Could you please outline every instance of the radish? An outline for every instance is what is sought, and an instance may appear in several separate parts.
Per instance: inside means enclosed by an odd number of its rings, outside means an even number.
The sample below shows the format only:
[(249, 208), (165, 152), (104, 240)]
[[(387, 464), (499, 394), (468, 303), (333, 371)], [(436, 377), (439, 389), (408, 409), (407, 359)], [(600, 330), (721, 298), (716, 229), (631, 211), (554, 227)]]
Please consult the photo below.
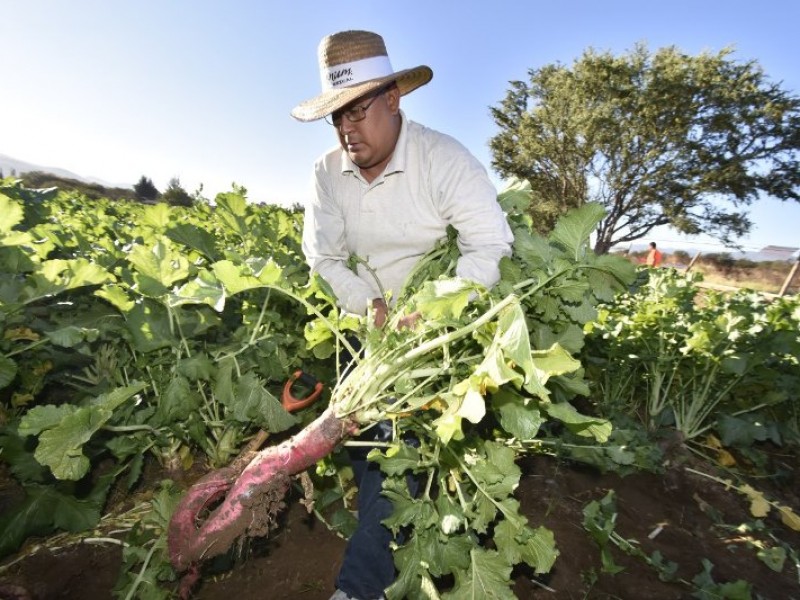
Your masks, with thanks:
[[(184, 497), (177, 508), (169, 525), (168, 540), (171, 563), (180, 572), (187, 570), (194, 564), (226, 552), (241, 535), (262, 536), (267, 534), (277, 514), (284, 506), (283, 499), (289, 488), (291, 476), (305, 470), (330, 453), (347, 436), (357, 432), (357, 425), (353, 419), (336, 417), (331, 406), (314, 421), (296, 435), (280, 444), (260, 451), (240, 474), (233, 468), (225, 468), (210, 473), (199, 480)], [(200, 515), (223, 496), (224, 500), (210, 514), (201, 525), (197, 525)]]

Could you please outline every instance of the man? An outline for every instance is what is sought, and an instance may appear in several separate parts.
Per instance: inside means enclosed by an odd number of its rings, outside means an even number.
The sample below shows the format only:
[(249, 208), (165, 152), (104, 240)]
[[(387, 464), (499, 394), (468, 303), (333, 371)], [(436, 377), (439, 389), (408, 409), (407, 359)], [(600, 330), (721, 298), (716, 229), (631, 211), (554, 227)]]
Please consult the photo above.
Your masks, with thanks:
[(646, 264), (650, 267), (659, 267), (662, 261), (662, 253), (658, 250), (655, 242), (649, 242), (650, 249), (647, 256), (646, 260)]
[[(315, 163), (315, 196), (306, 209), (302, 247), (310, 267), (328, 281), (344, 311), (362, 315), (371, 312), (376, 327), (383, 327), (396, 297), (412, 267), (446, 235), (448, 224), (457, 230), (460, 255), (455, 274), (490, 287), (500, 279), (498, 262), (511, 253), (512, 234), (496, 199), (498, 195), (481, 164), (457, 140), (408, 120), (400, 108), (400, 97), (431, 81), (432, 69), (422, 66), (394, 72), (382, 37), (367, 31), (344, 31), (324, 38), (318, 49), (323, 93), (297, 106), (291, 113), (299, 121), (327, 120), (334, 126), (339, 144)], [(349, 541), (333, 599), (375, 600), (394, 579), (394, 567), (389, 544), (392, 534), (379, 522), (391, 513), (391, 503), (381, 495), (381, 475), (375, 464), (367, 465), (363, 459), (354, 465), (359, 493), (359, 526)], [(413, 326), (418, 314), (404, 316), (399, 326)], [(361, 259), (354, 272), (347, 263), (352, 254)]]

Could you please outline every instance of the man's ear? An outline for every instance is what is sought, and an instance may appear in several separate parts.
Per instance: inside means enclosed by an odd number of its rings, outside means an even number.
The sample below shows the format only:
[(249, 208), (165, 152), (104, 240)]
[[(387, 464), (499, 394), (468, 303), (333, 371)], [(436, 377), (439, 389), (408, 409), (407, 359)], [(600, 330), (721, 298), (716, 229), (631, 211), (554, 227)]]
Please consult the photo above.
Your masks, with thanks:
[(396, 114), (399, 112), (400, 100), (400, 90), (396, 86), (386, 91), (387, 103), (389, 108), (392, 114)]

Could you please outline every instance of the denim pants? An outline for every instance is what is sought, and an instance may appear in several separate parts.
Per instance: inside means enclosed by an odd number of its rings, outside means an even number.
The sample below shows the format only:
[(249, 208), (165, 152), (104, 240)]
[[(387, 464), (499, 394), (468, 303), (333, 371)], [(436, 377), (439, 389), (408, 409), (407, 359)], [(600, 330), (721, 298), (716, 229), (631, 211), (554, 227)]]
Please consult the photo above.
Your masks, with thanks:
[[(368, 461), (366, 457), (372, 447), (348, 447), (347, 451), (354, 473), (354, 477), (358, 490), (357, 502), (358, 524), (346, 547), (342, 565), (336, 580), (336, 587), (351, 597), (360, 600), (375, 600), (383, 597), (383, 591), (394, 581), (395, 571), (391, 549), (392, 533), (380, 522), (390, 516), (393, 511), (391, 501), (381, 494), (385, 474), (381, 471), (378, 464)], [(388, 442), (392, 437), (392, 427), (390, 421), (382, 421), (357, 438), (358, 441)], [(409, 476), (409, 489), (412, 495), (416, 495), (418, 482)], [(355, 350), (360, 350), (360, 345), (356, 339), (349, 339)], [(342, 362), (345, 366), (349, 361), (348, 355)]]
[[(391, 515), (392, 507), (390, 500), (381, 494), (382, 484), (385, 478), (377, 463), (369, 462), (366, 458), (369, 448), (348, 448), (348, 453), (353, 469), (358, 492), (357, 498), (358, 524), (346, 547), (343, 562), (336, 581), (336, 587), (354, 598), (361, 600), (374, 600), (382, 597), (384, 589), (393, 583), (395, 571), (390, 544), (393, 534), (380, 522)], [(386, 429), (382, 423), (366, 434), (373, 434), (372, 440), (381, 441)]]

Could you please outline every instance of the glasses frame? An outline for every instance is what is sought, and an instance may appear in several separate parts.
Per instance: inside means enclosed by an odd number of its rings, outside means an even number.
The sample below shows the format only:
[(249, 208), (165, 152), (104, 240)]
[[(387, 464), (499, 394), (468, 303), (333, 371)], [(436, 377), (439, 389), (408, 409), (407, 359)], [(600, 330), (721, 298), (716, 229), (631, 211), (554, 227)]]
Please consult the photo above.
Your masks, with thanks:
[(365, 104), (352, 106), (351, 108), (338, 111), (325, 116), (324, 119), (328, 124), (338, 129), (341, 125), (345, 116), (349, 122), (354, 123), (362, 121), (366, 118), (366, 112), (379, 96), (383, 95), (391, 88), (391, 84), (373, 93), (372, 98)]

